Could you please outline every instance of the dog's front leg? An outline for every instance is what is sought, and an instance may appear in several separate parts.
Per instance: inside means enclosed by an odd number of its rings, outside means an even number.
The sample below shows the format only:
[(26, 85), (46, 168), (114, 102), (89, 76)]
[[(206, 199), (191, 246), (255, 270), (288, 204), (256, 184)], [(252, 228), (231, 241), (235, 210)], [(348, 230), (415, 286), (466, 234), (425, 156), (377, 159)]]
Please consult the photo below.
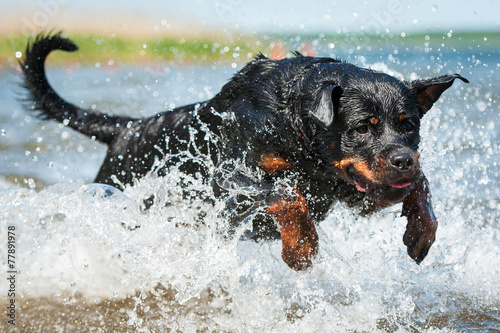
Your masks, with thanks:
[(428, 181), (423, 173), (420, 178), (416, 183), (412, 184), (408, 195), (404, 198), (402, 215), (407, 217), (408, 222), (404, 236), (403, 241), (407, 248), (408, 255), (419, 264), (423, 261), (435, 239), (438, 223), (433, 211), (431, 201), (431, 196)]
[(318, 237), (313, 220), (309, 212), (305, 198), (295, 187), (291, 193), (282, 195), (276, 199), (268, 206), (268, 210), (275, 218), (281, 227), (282, 249), (282, 258), (289, 267), (295, 270), (301, 270), (306, 269), (312, 265), (312, 260), (318, 251)]

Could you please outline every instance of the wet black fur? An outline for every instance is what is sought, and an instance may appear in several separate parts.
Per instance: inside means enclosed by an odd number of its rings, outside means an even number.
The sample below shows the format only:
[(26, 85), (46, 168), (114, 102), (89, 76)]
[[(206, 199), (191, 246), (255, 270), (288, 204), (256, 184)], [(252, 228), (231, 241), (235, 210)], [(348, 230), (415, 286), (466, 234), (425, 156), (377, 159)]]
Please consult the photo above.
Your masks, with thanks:
[[(259, 168), (260, 157), (266, 153), (274, 153), (293, 165), (295, 169), (286, 171), (286, 176), (308, 199), (309, 208), (314, 217), (321, 218), (335, 200), (343, 200), (356, 207), (374, 201), (400, 202), (407, 193), (406, 189), (392, 189), (388, 184), (403, 178), (414, 181), (421, 171), (413, 170), (411, 175), (389, 172), (383, 182), (365, 193), (357, 191), (351, 179), (331, 165), (345, 157), (355, 157), (373, 165), (382, 155), (389, 160), (392, 155), (418, 151), (420, 119), (456, 77), (466, 82), (460, 75), (446, 75), (436, 78), (405, 83), (385, 74), (329, 58), (307, 57), (297, 54), (293, 59), (273, 60), (261, 55), (241, 69), (212, 100), (181, 107), (144, 119), (114, 116), (87, 109), (82, 109), (63, 100), (51, 87), (45, 77), (44, 60), (52, 50), (76, 51), (78, 46), (59, 34), (41, 35), (29, 43), (21, 65), (25, 75), (25, 84), (34, 102), (34, 108), (44, 119), (54, 119), (108, 145), (108, 152), (95, 181), (119, 187), (129, 184), (150, 172), (155, 161), (188, 150), (194, 155), (207, 155), (218, 168), (215, 174), (209, 174), (198, 161), (184, 163), (182, 167), (185, 172), (210, 177), (216, 194), (227, 197), (229, 215), (237, 222), (253, 212), (262, 211), (260, 218), (255, 218), (252, 235), (256, 237), (279, 236), (275, 225), (261, 208), (278, 192), (283, 173), (265, 174)], [(256, 197), (239, 195), (232, 197), (227, 190), (233, 186), (258, 188)], [(368, 122), (373, 116), (380, 120), (376, 126)], [(239, 164), (245, 165), (245, 172), (233, 168)], [(197, 133), (193, 144), (189, 137), (193, 130)], [(157, 172), (168, 172), (168, 166)]]

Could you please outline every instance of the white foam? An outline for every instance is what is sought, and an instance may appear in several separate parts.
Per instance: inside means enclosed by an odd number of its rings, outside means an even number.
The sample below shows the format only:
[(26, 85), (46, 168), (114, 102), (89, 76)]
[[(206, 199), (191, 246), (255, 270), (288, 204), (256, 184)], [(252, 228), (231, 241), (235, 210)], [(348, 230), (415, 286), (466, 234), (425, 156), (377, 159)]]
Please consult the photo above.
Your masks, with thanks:
[[(26, 158), (19, 168), (24, 170), (25, 164), (40, 171), (46, 183), (58, 182), (39, 191), (14, 187), (2, 177), (0, 181), (0, 240), (7, 240), (7, 226), (16, 226), (16, 267), (19, 271), (17, 286), (20, 297), (57, 299), (57, 295), (80, 295), (87, 300), (118, 299), (148, 291), (159, 284), (176, 290), (175, 300), (187, 309), (171, 321), (169, 309), (159, 306), (161, 326), (183, 331), (193, 331), (202, 327), (208, 330), (289, 332), (294, 331), (433, 331), (460, 326), (460, 321), (470, 320), (475, 327), (490, 313), (497, 316), (490, 323), (498, 323), (500, 273), (498, 175), (498, 145), (495, 139), (497, 118), (485, 120), (483, 128), (478, 125), (487, 110), (479, 112), (479, 117), (469, 110), (465, 118), (466, 104), (475, 97), (488, 100), (487, 95), (460, 88), (460, 99), (450, 90), (422, 120), (422, 164), (431, 186), (435, 211), (440, 223), (436, 241), (424, 262), (417, 266), (407, 255), (402, 240), (406, 222), (397, 206), (365, 218), (359, 217), (338, 203), (319, 226), (320, 251), (312, 269), (301, 273), (290, 270), (280, 258), (280, 241), (258, 243), (229, 238), (217, 232), (227, 224), (217, 213), (221, 205), (211, 206), (200, 199), (184, 200), (176, 179), (180, 176), (174, 172), (161, 179), (150, 176), (121, 193), (102, 185), (83, 185), (79, 178), (94, 177), (101, 155), (93, 157), (93, 162), (83, 162), (95, 149), (92, 145), (70, 158), (65, 150), (40, 162), (43, 156), (62, 144), (53, 137), (56, 142), (34, 163), (24, 156), (22, 147), (11, 153), (10, 162)], [(127, 311), (129, 325), (141, 331), (153, 330), (141, 321), (138, 309)], [(79, 94), (105, 94), (101, 88), (89, 92), (78, 85), (74, 100), (86, 99)], [(210, 195), (210, 188), (193, 178), (191, 189)], [(0, 276), (6, 276), (6, 250), (0, 250)], [(192, 80), (179, 80), (172, 89), (181, 91), (194, 84)], [(156, 203), (147, 211), (142, 211), (143, 202), (154, 192)], [(392, 67), (378, 63), (370, 67), (399, 75)], [(10, 138), (23, 142), (33, 130), (29, 129)], [(146, 109), (154, 111), (155, 101), (145, 96)], [(116, 92), (110, 99), (130, 101)], [(145, 302), (141, 296), (134, 299), (137, 307)], [(69, 132), (69, 143), (81, 140)], [(205, 224), (199, 224), (199, 214), (205, 213)], [(212, 83), (207, 79), (198, 84), (208, 86)], [(192, 305), (193, 300), (204, 300), (209, 300)], [(193, 315), (199, 312), (205, 313), (204, 317)], [(52, 160), (55, 166), (45, 168)], [(9, 172), (16, 170), (11, 162)], [(138, 82), (129, 82), (135, 88)]]
[[(258, 243), (223, 237), (215, 231), (221, 223), (215, 209), (202, 202), (188, 202), (180, 198), (179, 189), (175, 184), (147, 178), (144, 182), (122, 193), (101, 185), (56, 184), (39, 192), (18, 188), (3, 189), (0, 194), (3, 223), (0, 237), (6, 238), (6, 225), (15, 225), (18, 239), (16, 259), (20, 272), (18, 289), (23, 296), (39, 297), (66, 294), (80, 294), (89, 299), (120, 298), (139, 290), (149, 290), (159, 283), (171, 287), (178, 292), (176, 300), (183, 304), (211, 289), (227, 295), (209, 306), (227, 307), (228, 311), (209, 320), (206, 327), (251, 330), (271, 327), (277, 332), (301, 329), (308, 330), (344, 330), (350, 328), (372, 331), (377, 329), (381, 319), (392, 320), (403, 328), (425, 321), (429, 317), (449, 314), (451, 302), (457, 313), (465, 308), (478, 310), (498, 305), (500, 277), (498, 230), (486, 224), (477, 229), (472, 221), (461, 218), (460, 211), (436, 211), (441, 221), (437, 240), (425, 261), (419, 267), (408, 257), (402, 239), (406, 221), (396, 207), (367, 218), (358, 217), (345, 207), (337, 204), (319, 228), (320, 253), (312, 269), (304, 272), (291, 271), (280, 259), (280, 241)], [(154, 205), (147, 213), (140, 210), (146, 189), (168, 194), (172, 205)], [(197, 323), (192, 317), (178, 318), (177, 324), (186, 329)], [(199, 211), (207, 211), (204, 225), (197, 222)], [(193, 185), (203, 188), (202, 183)], [(4, 250), (1, 259), (5, 262)]]

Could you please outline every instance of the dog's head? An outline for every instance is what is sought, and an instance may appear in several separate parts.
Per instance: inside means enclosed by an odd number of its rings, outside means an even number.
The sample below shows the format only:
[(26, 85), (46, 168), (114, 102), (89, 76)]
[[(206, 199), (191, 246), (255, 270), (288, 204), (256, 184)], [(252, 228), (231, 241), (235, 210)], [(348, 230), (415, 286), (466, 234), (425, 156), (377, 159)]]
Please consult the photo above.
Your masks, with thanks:
[[(438, 99), (444, 91), (452, 85), (455, 79), (467, 80), (458, 74), (442, 76), (430, 79), (404, 82), (386, 74), (359, 68), (350, 64), (338, 63), (330, 63), (319, 66), (304, 77), (302, 87), (309, 87), (309, 102), (300, 104), (308, 109), (302, 111), (302, 118), (309, 118), (311, 142), (319, 152), (321, 160), (341, 178), (377, 201), (399, 202), (408, 194), (408, 187), (420, 178), (419, 152), (418, 154), (420, 120)], [(311, 84), (311, 80), (317, 83)]]

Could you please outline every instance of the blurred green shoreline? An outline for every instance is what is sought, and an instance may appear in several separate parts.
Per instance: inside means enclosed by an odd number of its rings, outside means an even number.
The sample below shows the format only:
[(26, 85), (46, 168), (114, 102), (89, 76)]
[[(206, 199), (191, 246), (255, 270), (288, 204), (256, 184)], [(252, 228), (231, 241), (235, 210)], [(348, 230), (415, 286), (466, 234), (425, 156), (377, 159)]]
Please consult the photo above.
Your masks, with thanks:
[[(93, 34), (66, 33), (62, 35), (71, 39), (80, 47), (75, 53), (57, 52), (48, 58), (49, 65), (61, 65), (77, 62), (83, 65), (104, 62), (116, 63), (173, 62), (177, 64), (208, 63), (246, 63), (258, 53), (268, 54), (280, 51), (288, 57), (292, 51), (304, 52), (308, 45), (320, 56), (327, 56), (332, 53), (341, 53), (345, 50), (368, 51), (383, 51), (390, 52), (393, 45), (403, 46), (410, 49), (419, 49), (431, 51), (478, 50), (482, 52), (493, 51), (497, 53), (500, 49), (500, 31), (471, 31), (469, 32), (441, 32), (373, 35), (336, 33), (328, 34), (265, 34), (245, 36), (241, 34), (223, 39), (219, 36), (213, 39), (207, 38), (202, 39), (169, 37), (155, 38), (129, 38), (121, 36), (101, 36)], [(16, 64), (18, 58), (24, 54), (28, 37), (19, 35), (9, 38), (0, 36), (0, 66), (10, 66)]]

